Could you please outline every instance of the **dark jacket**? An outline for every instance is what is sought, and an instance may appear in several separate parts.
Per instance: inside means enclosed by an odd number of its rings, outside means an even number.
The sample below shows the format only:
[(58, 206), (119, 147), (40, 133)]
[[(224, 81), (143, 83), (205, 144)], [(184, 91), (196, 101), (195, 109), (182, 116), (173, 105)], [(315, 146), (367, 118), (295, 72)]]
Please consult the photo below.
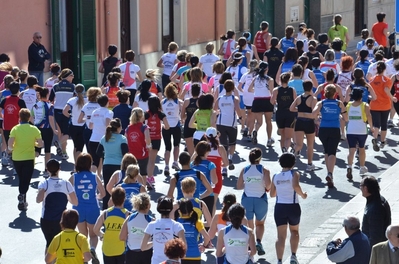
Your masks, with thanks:
[(371, 251), (369, 240), (365, 234), (358, 230), (346, 239), (342, 241), (340, 245), (336, 246), (335, 242), (331, 241), (327, 246), (326, 252), (328, 257), (330, 261), (335, 262), (341, 264), (368, 264), (370, 259)]
[(369, 239), (371, 247), (376, 244), (387, 240), (385, 235), (386, 229), (391, 223), (391, 212), (389, 204), (387, 200), (382, 196), (378, 194), (374, 194), (367, 197), (367, 201), (364, 213), (362, 225), (362, 231), (366, 234)]
[(28, 49), (28, 60), (29, 62), (28, 67), (28, 71), (43, 71), (44, 67), (44, 63), (46, 59), (47, 61), (51, 57), (43, 45), (39, 44), (39, 45), (34, 42), (32, 42)]

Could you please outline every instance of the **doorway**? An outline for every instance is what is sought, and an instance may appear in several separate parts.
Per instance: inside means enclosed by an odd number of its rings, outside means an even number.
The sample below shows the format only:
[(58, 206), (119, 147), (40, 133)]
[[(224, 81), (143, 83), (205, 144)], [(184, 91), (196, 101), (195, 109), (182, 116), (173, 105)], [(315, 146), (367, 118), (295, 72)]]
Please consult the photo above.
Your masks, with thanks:
[(173, 0), (162, 0), (162, 48), (164, 52), (167, 52), (167, 49), (170, 42), (173, 41), (174, 37), (174, 29), (173, 25), (174, 15), (173, 8), (174, 8), (173, 4)]
[(123, 58), (126, 51), (131, 49), (131, 40), (130, 19), (130, 0), (120, 0), (120, 23), (121, 29), (120, 27), (121, 42), (120, 53), (122, 57)]
[(355, 0), (355, 23), (355, 36), (357, 36), (361, 35), (361, 33), (362, 29), (366, 28), (366, 26), (364, 22), (365, 5), (365, 1), (363, 0)]

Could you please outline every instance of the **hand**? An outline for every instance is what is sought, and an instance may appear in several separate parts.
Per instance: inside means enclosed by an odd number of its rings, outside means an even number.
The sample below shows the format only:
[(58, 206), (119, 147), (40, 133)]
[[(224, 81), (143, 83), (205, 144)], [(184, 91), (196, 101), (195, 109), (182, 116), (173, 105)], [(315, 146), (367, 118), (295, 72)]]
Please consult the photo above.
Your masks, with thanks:
[(372, 134), (373, 134), (375, 130), (374, 127), (370, 127), (369, 129)]
[(339, 238), (334, 241), (334, 242), (336, 246), (339, 246), (342, 242), (340, 238)]
[(203, 244), (199, 244), (198, 247), (200, 252), (203, 253), (205, 250), (205, 246), (204, 248)]
[(396, 103), (398, 102), (396, 101), (398, 101), (396, 97), (393, 97), (393, 102)]
[(306, 199), (307, 197), (307, 192), (304, 192), (302, 196), (303, 199)]
[(57, 132), (59, 131), (55, 129), (54, 131), (53, 129), (54, 134), (57, 134), (57, 136), (59, 132)]

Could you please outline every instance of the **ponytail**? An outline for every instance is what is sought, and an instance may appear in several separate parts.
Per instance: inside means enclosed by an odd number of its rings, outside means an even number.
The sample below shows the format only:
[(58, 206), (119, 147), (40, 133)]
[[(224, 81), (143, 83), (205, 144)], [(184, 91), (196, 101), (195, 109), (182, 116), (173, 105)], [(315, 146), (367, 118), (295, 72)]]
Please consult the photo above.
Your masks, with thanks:
[(227, 221), (229, 221), (228, 211), (232, 205), (236, 203), (236, 197), (234, 194), (230, 193), (227, 193), (223, 198), (222, 216), (222, 220)]
[(110, 139), (113, 133), (116, 133), (117, 131), (121, 126), (121, 122), (119, 118), (114, 118), (116, 119), (111, 120), (110, 124), (107, 126), (106, 130), (105, 139), (107, 143)]
[(242, 221), (245, 215), (245, 211), (244, 207), (240, 204), (238, 204), (236, 203), (229, 208), (228, 213), (230, 221), (232, 225), (235, 229), (239, 229), (242, 223)]
[(84, 88), (83, 84), (77, 84), (75, 88), (75, 93), (76, 91), (77, 97), (78, 99), (76, 103), (78, 107), (78, 109), (82, 109), (82, 107), (83, 107), (85, 103), (83, 93), (84, 95), (85, 87)]
[(197, 155), (195, 159), (194, 160), (194, 165), (199, 165), (204, 157), (205, 157), (206, 153), (210, 152), (211, 150), (210, 145), (205, 141), (200, 141), (196, 146), (195, 150)]
[(192, 204), (191, 200), (187, 199), (188, 198), (184, 198), (179, 200), (179, 210), (180, 214), (185, 215), (189, 215), (189, 219), (191, 224), (196, 225), (196, 224), (198, 220), (198, 215), (194, 210), (193, 204)]

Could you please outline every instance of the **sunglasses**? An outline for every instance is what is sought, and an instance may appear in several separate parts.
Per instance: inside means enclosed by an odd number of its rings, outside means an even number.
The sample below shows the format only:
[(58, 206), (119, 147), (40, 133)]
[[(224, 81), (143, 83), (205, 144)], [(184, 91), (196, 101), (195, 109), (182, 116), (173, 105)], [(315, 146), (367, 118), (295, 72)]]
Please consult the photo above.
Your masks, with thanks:
[(35, 38), (39, 39), (42, 39), (42, 36), (38, 36)]

